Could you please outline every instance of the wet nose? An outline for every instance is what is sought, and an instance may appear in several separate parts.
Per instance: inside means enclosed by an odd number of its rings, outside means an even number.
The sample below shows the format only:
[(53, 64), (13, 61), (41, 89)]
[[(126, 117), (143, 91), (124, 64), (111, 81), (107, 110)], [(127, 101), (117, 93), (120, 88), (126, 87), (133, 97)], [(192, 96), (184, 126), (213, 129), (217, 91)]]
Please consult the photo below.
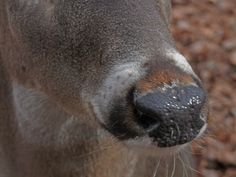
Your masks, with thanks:
[(136, 109), (137, 115), (137, 121), (140, 126), (144, 128), (151, 138), (152, 137), (157, 142), (159, 147), (167, 147), (185, 143), (190, 141), (196, 137), (199, 133), (204, 124), (204, 120), (201, 118), (202, 114), (202, 109), (206, 101), (206, 96), (205, 91), (201, 88), (195, 85), (174, 85), (170, 86), (165, 86), (149, 93), (145, 93), (141, 95), (135, 92), (134, 95), (134, 104)]

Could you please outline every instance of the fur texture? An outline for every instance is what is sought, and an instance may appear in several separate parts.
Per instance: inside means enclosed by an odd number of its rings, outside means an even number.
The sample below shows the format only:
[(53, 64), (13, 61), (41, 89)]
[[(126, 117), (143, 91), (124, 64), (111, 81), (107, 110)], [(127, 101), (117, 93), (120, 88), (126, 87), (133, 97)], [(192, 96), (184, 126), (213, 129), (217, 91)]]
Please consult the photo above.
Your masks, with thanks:
[[(156, 84), (141, 84), (141, 88), (153, 89), (165, 81), (171, 82), (177, 80), (185, 84), (190, 82), (199, 84), (198, 79), (184, 58), (176, 52), (173, 40), (169, 31), (170, 1), (164, 0), (130, 0), (124, 1), (110, 0), (0, 0), (0, 177), (149, 177), (174, 177), (191, 176), (192, 172), (189, 166), (192, 162), (187, 146), (183, 146), (164, 150), (154, 147), (142, 145), (141, 139), (134, 139), (130, 141), (121, 141), (103, 128), (110, 116), (113, 103), (120, 103), (125, 107), (126, 115), (127, 129), (134, 131), (141, 131), (133, 121), (133, 115), (127, 101), (127, 95), (137, 82), (154, 81)], [(170, 67), (175, 71), (182, 71), (175, 75), (170, 73)], [(168, 69), (167, 73), (161, 72), (162, 68)], [(156, 74), (149, 74), (159, 67)], [(142, 147), (137, 147), (137, 143)]]

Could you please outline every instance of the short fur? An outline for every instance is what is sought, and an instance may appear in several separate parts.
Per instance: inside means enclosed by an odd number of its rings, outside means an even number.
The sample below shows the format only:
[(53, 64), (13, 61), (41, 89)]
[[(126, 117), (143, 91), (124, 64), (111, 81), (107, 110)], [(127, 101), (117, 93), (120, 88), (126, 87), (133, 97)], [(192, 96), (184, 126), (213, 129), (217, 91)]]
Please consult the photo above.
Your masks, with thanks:
[[(175, 48), (169, 29), (170, 1), (162, 0), (129, 0), (123, 1), (113, 0), (0, 0), (0, 177), (146, 177), (150, 176), (159, 177), (169, 176), (174, 177), (180, 177), (187, 173), (189, 177), (192, 173), (189, 167), (191, 159), (188, 154), (180, 152), (179, 154), (171, 156), (160, 156), (162, 150), (158, 149), (146, 150), (130, 148), (109, 133), (101, 127), (101, 122), (106, 120), (110, 107), (109, 103), (119, 96), (124, 96), (136, 81), (144, 77), (149, 69), (145, 68), (145, 63), (149, 63), (154, 60), (157, 64), (162, 59), (170, 68), (177, 67), (172, 60), (165, 59), (167, 49)], [(189, 82), (189, 77), (196, 77), (192, 74), (181, 72), (184, 82)], [(165, 72), (158, 71), (156, 74), (162, 73), (163, 76), (157, 76), (165, 79)]]

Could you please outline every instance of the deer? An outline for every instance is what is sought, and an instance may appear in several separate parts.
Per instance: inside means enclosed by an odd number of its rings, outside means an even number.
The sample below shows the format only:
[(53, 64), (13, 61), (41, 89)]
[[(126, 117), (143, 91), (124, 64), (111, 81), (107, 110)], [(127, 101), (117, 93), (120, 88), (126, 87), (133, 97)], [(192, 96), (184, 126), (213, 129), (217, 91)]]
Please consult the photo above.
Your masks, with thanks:
[(0, 177), (171, 177), (194, 176), (194, 159), (191, 154), (190, 146), (193, 141), (203, 135), (207, 127), (208, 108), (207, 94), (200, 79), (195, 73), (185, 57), (176, 48), (175, 43), (170, 31), (171, 7), (171, 0), (22, 0), (0, 0)]

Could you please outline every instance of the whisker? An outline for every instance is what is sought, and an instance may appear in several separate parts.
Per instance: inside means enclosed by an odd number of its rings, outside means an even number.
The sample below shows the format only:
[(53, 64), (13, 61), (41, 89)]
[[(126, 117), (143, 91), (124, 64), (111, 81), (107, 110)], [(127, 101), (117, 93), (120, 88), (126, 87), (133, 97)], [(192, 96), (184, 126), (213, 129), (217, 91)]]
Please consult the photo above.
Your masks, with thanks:
[(176, 156), (174, 156), (173, 167), (173, 168), (172, 172), (171, 177), (174, 177), (175, 172), (176, 168)]
[(192, 141), (192, 144), (198, 148), (202, 150), (205, 150), (205, 147), (202, 147), (204, 146), (195, 141)]
[[(81, 158), (92, 155), (96, 153), (102, 152), (106, 150), (108, 150), (115, 146), (115, 144), (112, 144), (112, 145), (105, 147), (101, 149), (89, 152), (89, 153), (78, 156), (77, 157), (77, 158)], [(99, 166), (99, 162), (101, 161), (96, 161), (95, 164), (91, 164), (88, 162), (89, 163), (82, 165), (84, 166), (78, 169), (76, 169), (76, 172), (80, 172), (85, 168), (91, 165), (92, 165), (94, 169), (98, 164)]]
[(187, 171), (184, 163), (180, 155), (179, 153), (178, 158), (179, 159), (181, 163), (183, 168), (183, 172), (182, 177), (184, 177), (188, 176), (187, 173)]
[(167, 172), (167, 173), (166, 177), (170, 176), (169, 175), (169, 163), (168, 165), (167, 161), (165, 161)]
[(96, 153), (104, 151), (112, 148), (113, 147), (115, 146), (113, 145), (109, 145), (111, 146), (107, 146), (101, 149), (95, 150), (82, 155), (75, 156), (75, 158), (79, 158), (78, 159), (90, 156)]
[[(196, 173), (201, 175), (202, 176), (204, 175), (199, 171), (195, 169), (189, 165), (187, 164), (183, 161), (183, 162), (187, 168), (188, 168), (192, 171)], [(189, 161), (188, 162), (190, 165)], [(185, 155), (184, 153), (183, 155)], [(186, 157), (186, 159), (187, 159), (187, 158)]]
[(154, 172), (153, 177), (156, 177), (157, 176), (157, 172), (160, 164), (161, 159), (160, 158), (157, 164)]
[(180, 131), (178, 124), (175, 123), (176, 128), (178, 133), (178, 139), (179, 139), (181, 134)]
[(184, 153), (186, 153), (192, 155), (202, 155), (204, 153), (201, 152), (197, 153), (187, 149), (183, 149)]

